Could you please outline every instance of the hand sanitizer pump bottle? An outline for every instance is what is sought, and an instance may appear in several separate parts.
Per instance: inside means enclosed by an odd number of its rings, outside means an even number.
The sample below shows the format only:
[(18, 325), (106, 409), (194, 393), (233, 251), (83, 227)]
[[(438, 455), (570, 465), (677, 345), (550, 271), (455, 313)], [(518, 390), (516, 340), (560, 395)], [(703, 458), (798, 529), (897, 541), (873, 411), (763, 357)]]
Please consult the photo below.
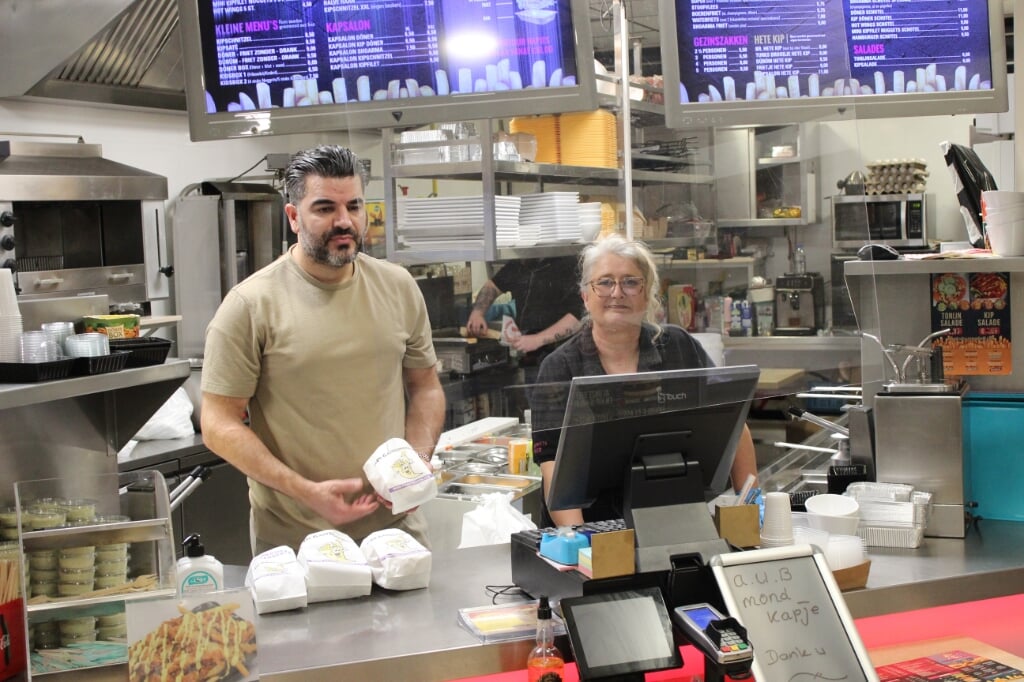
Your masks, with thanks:
[(176, 572), (178, 591), (180, 597), (216, 591), (223, 589), (223, 564), (213, 556), (206, 553), (199, 534), (190, 534), (182, 543), (186, 555), (177, 561)]

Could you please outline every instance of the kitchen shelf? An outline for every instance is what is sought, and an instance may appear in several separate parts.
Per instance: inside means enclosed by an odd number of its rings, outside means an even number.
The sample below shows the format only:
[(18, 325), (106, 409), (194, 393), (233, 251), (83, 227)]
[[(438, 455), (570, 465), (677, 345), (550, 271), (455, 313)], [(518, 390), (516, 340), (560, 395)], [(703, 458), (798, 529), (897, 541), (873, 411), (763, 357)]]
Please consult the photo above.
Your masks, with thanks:
[[(31, 552), (117, 543), (131, 543), (126, 562), (129, 576), (154, 575), (156, 581), (151, 589), (115, 594), (89, 594), (56, 598), (42, 603), (31, 603), (31, 581), (23, 580), (22, 593), (25, 605), (25, 632), (36, 623), (123, 611), (126, 603), (164, 598), (169, 599), (176, 597), (174, 575), (175, 557), (169, 495), (165, 480), (158, 471), (143, 470), (130, 472), (25, 481), (14, 483), (15, 503), (18, 509), (19, 541), (23, 549), (23, 565), (29, 566)], [(26, 529), (27, 511), (33, 503), (42, 501), (60, 507), (61, 498), (88, 500), (95, 507), (96, 522), (42, 529)], [(62, 675), (73, 679), (87, 669), (110, 668), (124, 664), (117, 661), (62, 670), (33, 669), (31, 651), (28, 651), (28, 677)], [(130, 520), (105, 523), (100, 519), (116, 515), (126, 515)]]
[(80, 612), (90, 607), (97, 607), (108, 604), (120, 604), (136, 601), (147, 601), (158, 598), (174, 598), (178, 595), (175, 587), (165, 587), (151, 590), (94, 597), (87, 597), (65, 601), (54, 601), (36, 604), (28, 604), (26, 608), (31, 620), (32, 614), (45, 614), (47, 618), (40, 618), (40, 620), (52, 620), (54, 615), (59, 615), (59, 612)]
[[(715, 129), (715, 151), (718, 205), (716, 213), (718, 227), (759, 228), (802, 226), (817, 223), (818, 209), (818, 129), (816, 123), (809, 123), (769, 126), (727, 127)], [(778, 208), (800, 206), (801, 216), (797, 218), (758, 217)], [(790, 156), (772, 155), (776, 148)]]
[(760, 219), (754, 218), (740, 219), (724, 218), (719, 222), (719, 227), (754, 227), (763, 228), (774, 227), (799, 226), (808, 224), (807, 220), (803, 218), (766, 218)]
[(757, 167), (770, 167), (786, 165), (796, 163), (800, 163), (804, 161), (800, 156), (794, 156), (790, 157), (763, 157), (756, 160)]
[[(166, 532), (166, 519), (160, 518), (85, 526), (69, 527), (23, 532), (21, 536), (24, 551), (32, 551), (52, 549), (58, 549), (64, 546), (89, 545), (126, 542), (131, 543), (166, 539), (170, 537)], [(69, 543), (68, 539), (74, 539), (74, 544)]]
[[(525, 193), (531, 185), (534, 192), (544, 192), (550, 184), (588, 196), (593, 200), (612, 197), (629, 235), (633, 235), (634, 204), (649, 212), (672, 201), (692, 201), (696, 197), (701, 212), (714, 211), (716, 181), (709, 158), (695, 158), (696, 150), (688, 150), (684, 139), (680, 148), (679, 132), (665, 129), (665, 105), (631, 97), (640, 91), (645, 99), (657, 99), (664, 91), (646, 83), (632, 83), (622, 75), (629, 70), (618, 57), (614, 73), (596, 75), (599, 85), (611, 84), (597, 96), (598, 108), (616, 114), (617, 167), (589, 167), (495, 159), (494, 133), (499, 129), (495, 119), (477, 120), (471, 134), (459, 139), (420, 140), (402, 143), (396, 129), (383, 129), (386, 222), (386, 253), (389, 260), (407, 265), (459, 261), (493, 261), (577, 254), (584, 244), (546, 243), (528, 246), (500, 247), (497, 240), (494, 201), (484, 200), (482, 230), (471, 237), (437, 238), (433, 244), (424, 239), (407, 246), (397, 223), (398, 202), (397, 181), (407, 179), (475, 181), (480, 183), (480, 195), (486, 199), (503, 194)], [(649, 154), (637, 150), (632, 143), (634, 129), (650, 129), (652, 137), (664, 136), (676, 146), (654, 151), (685, 149), (685, 155)], [(621, 41), (629, 40), (624, 11), (616, 14), (614, 31)], [(672, 246), (672, 240), (656, 240), (659, 246)], [(428, 162), (423, 164), (407, 163), (412, 158)], [(648, 168), (638, 168), (634, 160), (639, 161)], [(473, 156), (480, 158), (470, 161), (461, 160)]]

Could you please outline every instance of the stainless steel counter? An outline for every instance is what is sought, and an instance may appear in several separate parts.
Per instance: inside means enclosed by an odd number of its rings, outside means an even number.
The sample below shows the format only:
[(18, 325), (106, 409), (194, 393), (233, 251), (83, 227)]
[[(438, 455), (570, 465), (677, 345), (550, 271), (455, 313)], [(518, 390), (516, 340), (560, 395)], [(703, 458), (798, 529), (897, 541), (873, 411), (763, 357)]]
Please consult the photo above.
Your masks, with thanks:
[[(532, 640), (483, 645), (456, 624), (457, 608), (490, 604), (484, 585), (510, 585), (509, 545), (435, 553), (431, 585), (428, 589), (408, 592), (389, 592), (378, 589), (367, 599), (313, 605), (304, 610), (263, 616), (259, 619), (260, 671), (263, 680), (310, 682), (345, 679), (438, 681), (523, 668)], [(867, 588), (845, 593), (847, 602), (855, 618), (1018, 593), (1024, 588), (1024, 524), (1005, 522), (981, 522), (981, 532), (972, 531), (965, 540), (927, 538), (918, 550), (870, 548), (872, 565)]]
[[(457, 609), (490, 604), (486, 586), (508, 586), (511, 582), (509, 544), (434, 553), (431, 584), (427, 589), (399, 592), (375, 589), (371, 597), (310, 605), (305, 609), (259, 616), (257, 626), (260, 679), (278, 682), (333, 682), (338, 679), (434, 682), (522, 669), (533, 640), (483, 644), (457, 624)], [(872, 563), (867, 588), (844, 593), (848, 606), (856, 618), (1015, 594), (1024, 590), (1024, 523), (985, 521), (964, 540), (927, 538), (918, 550), (870, 548)], [(75, 678), (90, 682), (125, 679), (124, 665), (80, 672)], [(241, 585), (245, 567), (227, 566), (224, 574), (228, 584)]]

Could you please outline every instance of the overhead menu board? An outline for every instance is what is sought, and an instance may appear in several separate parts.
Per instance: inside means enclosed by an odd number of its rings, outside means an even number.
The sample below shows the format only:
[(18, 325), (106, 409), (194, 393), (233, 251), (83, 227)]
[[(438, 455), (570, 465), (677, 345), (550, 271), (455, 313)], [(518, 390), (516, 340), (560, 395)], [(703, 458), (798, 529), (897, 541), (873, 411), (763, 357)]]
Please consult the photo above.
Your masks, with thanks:
[(496, 109), (505, 115), (593, 108), (592, 52), (585, 0), (535, 0), (512, 2), (449, 0), (179, 0), (186, 71), (186, 89), (194, 138), (384, 126), (390, 122), (380, 114), (390, 115), (392, 124), (462, 120), (429, 110), (450, 105), (449, 113), (461, 114), (466, 104), (511, 102), (511, 110)]
[(712, 558), (711, 566), (729, 613), (745, 627), (754, 651), (754, 675), (760, 682), (810, 682), (814, 680), (842, 680), (846, 682), (866, 682), (879, 680), (856, 630), (851, 616), (820, 550), (807, 544), (720, 555)]
[(678, 97), (667, 91), (665, 100), (691, 106), (691, 113), (699, 114), (700, 105), (717, 110), (718, 104), (739, 101), (765, 103), (777, 100), (798, 101), (802, 107), (827, 105), (831, 98), (854, 98), (858, 115), (873, 113), (870, 105), (863, 113), (860, 107), (890, 100), (919, 101), (925, 109), (913, 113), (954, 113), (928, 110), (929, 102), (950, 104), (959, 98), (971, 100), (978, 106), (976, 96), (991, 97), (1002, 85), (1002, 38), (1000, 25), (991, 21), (989, 0), (707, 0), (677, 0), (668, 3), (675, 35), (663, 47), (666, 87), (679, 85)]

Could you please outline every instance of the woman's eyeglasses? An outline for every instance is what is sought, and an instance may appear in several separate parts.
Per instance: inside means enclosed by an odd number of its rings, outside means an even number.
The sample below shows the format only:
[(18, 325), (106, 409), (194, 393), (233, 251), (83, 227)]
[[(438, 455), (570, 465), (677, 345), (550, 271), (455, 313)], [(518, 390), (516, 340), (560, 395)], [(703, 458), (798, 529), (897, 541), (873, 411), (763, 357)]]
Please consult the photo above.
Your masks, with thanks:
[(645, 279), (641, 277), (625, 277), (619, 280), (607, 277), (588, 282), (594, 292), (600, 297), (608, 297), (612, 295), (616, 286), (620, 288), (621, 292), (625, 295), (631, 296), (641, 294), (644, 288)]

